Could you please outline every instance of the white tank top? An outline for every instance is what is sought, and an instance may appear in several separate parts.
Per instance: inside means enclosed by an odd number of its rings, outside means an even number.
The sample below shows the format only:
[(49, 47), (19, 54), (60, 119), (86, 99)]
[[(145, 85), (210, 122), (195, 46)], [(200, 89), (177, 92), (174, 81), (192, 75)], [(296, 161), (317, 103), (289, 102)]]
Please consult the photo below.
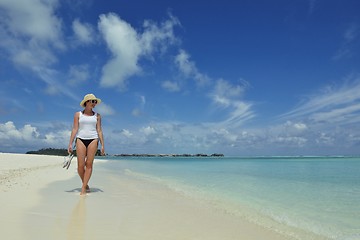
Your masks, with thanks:
[(77, 138), (86, 139), (94, 139), (98, 138), (98, 135), (96, 127), (97, 121), (97, 112), (96, 114), (95, 112), (93, 116), (88, 116), (83, 114), (81, 110), (80, 112), (79, 117), (79, 130), (78, 128)]

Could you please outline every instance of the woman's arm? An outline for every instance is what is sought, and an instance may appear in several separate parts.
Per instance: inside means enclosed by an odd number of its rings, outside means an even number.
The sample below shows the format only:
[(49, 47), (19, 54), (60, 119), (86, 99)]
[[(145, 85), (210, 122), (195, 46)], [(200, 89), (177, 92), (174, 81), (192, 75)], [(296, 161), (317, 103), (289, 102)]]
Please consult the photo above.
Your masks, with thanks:
[(104, 155), (105, 155), (105, 152), (104, 141), (102, 129), (101, 122), (101, 115), (99, 114), (97, 114), (97, 124), (96, 126), (99, 138), (101, 145), (101, 154)]
[(78, 131), (79, 125), (79, 112), (76, 112), (74, 116), (72, 132), (71, 133), (70, 139), (68, 147), (68, 152), (69, 154), (73, 152), (73, 148), (72, 145), (74, 141), (76, 135)]

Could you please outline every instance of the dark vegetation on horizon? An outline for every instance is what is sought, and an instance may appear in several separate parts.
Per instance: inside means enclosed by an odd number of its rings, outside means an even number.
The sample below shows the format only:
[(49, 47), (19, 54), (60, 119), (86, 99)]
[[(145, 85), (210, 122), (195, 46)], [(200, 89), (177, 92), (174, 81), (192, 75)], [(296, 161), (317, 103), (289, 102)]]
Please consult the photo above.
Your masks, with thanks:
[[(26, 152), (26, 154), (30, 154), (47, 155), (66, 156), (68, 155), (67, 149), (61, 149), (49, 148), (45, 148), (35, 151), (30, 151)], [(101, 153), (99, 149), (98, 149), (95, 155), (97, 156), (101, 156)], [(76, 157), (76, 150), (74, 150), (74, 153)]]
[(206, 154), (116, 154), (113, 156), (118, 157), (224, 157), (224, 154), (216, 153), (210, 155)]
[[(224, 154), (219, 153), (215, 153), (210, 155), (206, 154), (116, 154), (113, 156), (120, 157), (224, 157)], [(46, 155), (67, 156), (68, 154), (67, 149), (66, 149), (45, 148), (35, 151), (29, 151), (25, 153), (28, 154), (33, 154)], [(101, 156), (101, 153), (99, 149), (98, 149), (96, 153), (96, 156)], [(76, 155), (76, 150), (74, 150), (74, 154)]]

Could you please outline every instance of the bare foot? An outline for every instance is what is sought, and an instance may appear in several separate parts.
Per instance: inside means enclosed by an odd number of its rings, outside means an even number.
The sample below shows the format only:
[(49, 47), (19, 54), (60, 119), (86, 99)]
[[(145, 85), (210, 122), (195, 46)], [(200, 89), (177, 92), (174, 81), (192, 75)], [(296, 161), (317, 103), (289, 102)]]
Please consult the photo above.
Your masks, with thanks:
[(80, 195), (86, 195), (88, 191), (89, 193), (90, 189), (88, 185), (84, 188), (85, 187), (82, 187)]

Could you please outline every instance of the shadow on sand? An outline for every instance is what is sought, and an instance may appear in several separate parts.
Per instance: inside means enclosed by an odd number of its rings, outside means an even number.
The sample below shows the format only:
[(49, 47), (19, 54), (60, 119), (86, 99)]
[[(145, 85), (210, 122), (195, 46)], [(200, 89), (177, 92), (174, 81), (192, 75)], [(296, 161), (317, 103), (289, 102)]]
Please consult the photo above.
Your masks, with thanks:
[[(89, 193), (91, 193), (104, 192), (102, 189), (98, 188), (96, 188), (90, 187), (90, 189)], [(81, 188), (77, 188), (70, 190), (66, 190), (65, 192), (71, 193), (78, 192), (80, 193), (81, 192)]]

